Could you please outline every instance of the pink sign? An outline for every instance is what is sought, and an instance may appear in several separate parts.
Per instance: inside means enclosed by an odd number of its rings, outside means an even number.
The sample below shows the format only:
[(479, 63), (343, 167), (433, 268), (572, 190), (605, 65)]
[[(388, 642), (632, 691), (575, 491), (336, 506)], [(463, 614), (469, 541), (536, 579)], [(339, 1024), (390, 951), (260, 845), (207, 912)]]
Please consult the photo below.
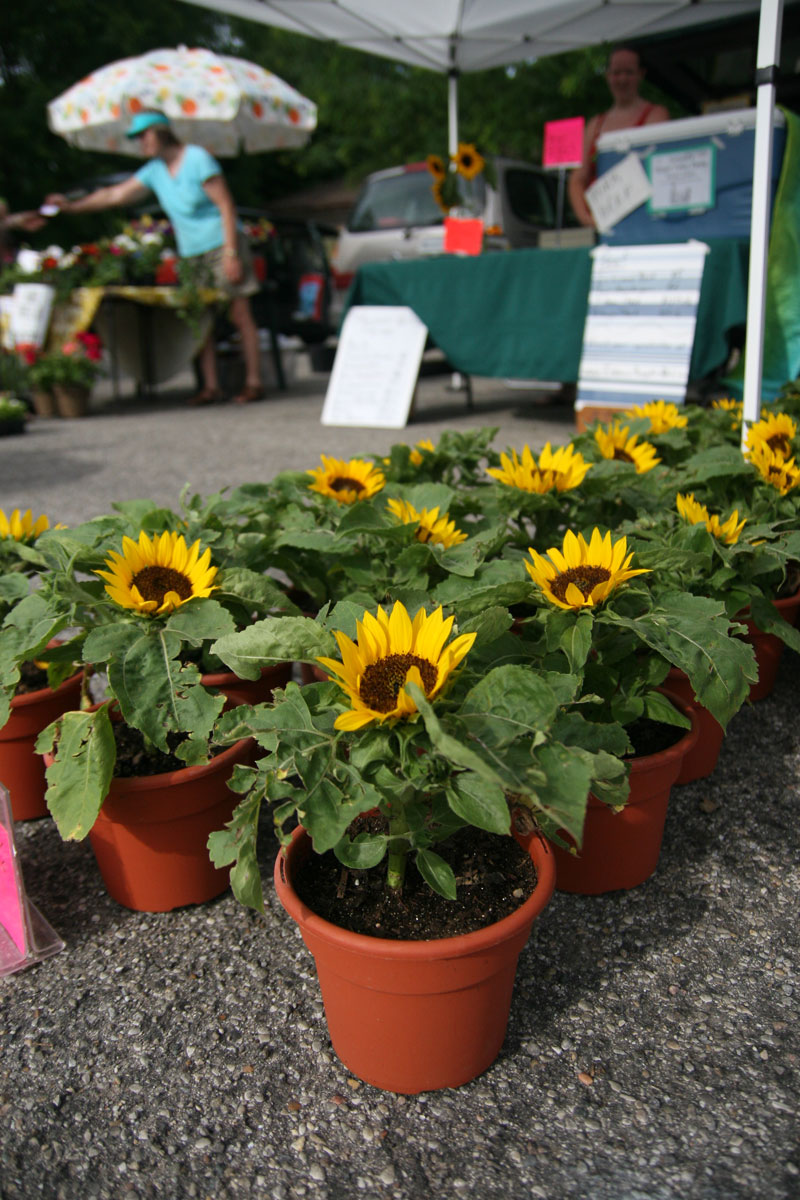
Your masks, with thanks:
[(26, 953), (27, 948), (26, 943), (25, 924), (13, 843), (6, 827), (0, 821), (0, 924), (7, 932), (22, 955)]
[(578, 167), (582, 161), (584, 128), (585, 122), (583, 116), (545, 122), (544, 130), (543, 167)]

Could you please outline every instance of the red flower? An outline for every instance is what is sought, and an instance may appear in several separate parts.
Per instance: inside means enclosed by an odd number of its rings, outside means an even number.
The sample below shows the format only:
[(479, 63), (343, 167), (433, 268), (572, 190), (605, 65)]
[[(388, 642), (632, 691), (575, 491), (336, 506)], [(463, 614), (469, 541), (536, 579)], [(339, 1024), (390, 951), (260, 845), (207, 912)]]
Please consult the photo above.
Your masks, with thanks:
[(38, 349), (34, 343), (16, 343), (16, 352), (20, 354), (27, 366), (33, 365), (38, 357), (39, 353)]
[(102, 343), (100, 337), (95, 334), (87, 332), (81, 332), (76, 335), (76, 340), (84, 349), (86, 357), (92, 361), (100, 361), (102, 354)]

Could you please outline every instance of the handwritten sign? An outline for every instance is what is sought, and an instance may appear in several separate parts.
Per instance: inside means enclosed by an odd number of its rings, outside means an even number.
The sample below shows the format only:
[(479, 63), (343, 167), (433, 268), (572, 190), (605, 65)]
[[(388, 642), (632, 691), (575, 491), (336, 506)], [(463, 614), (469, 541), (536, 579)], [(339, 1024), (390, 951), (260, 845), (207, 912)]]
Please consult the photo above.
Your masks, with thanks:
[(10, 316), (11, 336), (14, 344), (31, 344), (39, 348), (44, 345), (54, 301), (55, 291), (50, 285), (35, 283), (17, 283), (13, 290)]
[(33, 904), (27, 898), (15, 844), (12, 812), (7, 790), (0, 784), (0, 977), (42, 960), (64, 948), (64, 943)]
[(403, 306), (355, 306), (347, 312), (342, 328), (321, 417), (322, 425), (373, 428), (403, 428), (407, 423), (428, 329), (410, 308)]
[(583, 117), (573, 117), (544, 123), (543, 165), (545, 168), (558, 167), (569, 168), (578, 166), (582, 163), (584, 130), (585, 121)]
[(652, 192), (648, 207), (655, 212), (671, 212), (713, 208), (715, 202), (715, 179), (716, 147), (711, 142), (705, 146), (655, 153), (649, 157), (649, 168)]
[(586, 190), (585, 197), (599, 231), (603, 233), (609, 232), (615, 224), (648, 200), (652, 192), (651, 183), (637, 155), (633, 151), (599, 178)]

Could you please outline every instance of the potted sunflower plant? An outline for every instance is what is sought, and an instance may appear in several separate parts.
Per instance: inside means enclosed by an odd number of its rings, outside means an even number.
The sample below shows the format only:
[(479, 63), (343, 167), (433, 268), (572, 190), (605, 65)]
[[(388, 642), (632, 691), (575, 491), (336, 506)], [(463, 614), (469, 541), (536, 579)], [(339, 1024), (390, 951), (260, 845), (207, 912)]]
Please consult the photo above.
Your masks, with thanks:
[[(41, 731), (61, 713), (77, 705), (81, 688), (81, 677), (71, 656), (59, 657), (58, 641), (48, 636), (40, 646), (26, 650), (27, 633), (14, 624), (12, 620), (4, 625), (0, 639), (4, 651), (0, 674), (0, 777), (9, 792), (14, 820), (27, 820), (46, 816), (44, 765), (35, 751), (35, 742)], [(37, 549), (38, 538), (51, 526), (46, 514), (34, 518), (32, 512), (15, 509), (9, 516), (0, 509), (0, 625), (32, 591), (46, 563)]]
[(203, 672), (204, 647), (259, 611), (259, 591), (212, 563), (210, 548), (186, 540), (182, 518), (144, 502), (69, 530), (51, 530), (36, 543), (42, 562), (40, 587), (10, 607), (0, 636), (0, 678), (10, 685), (22, 661), (38, 657), (58, 632), (70, 631), (58, 655), (85, 665), (86, 683), (81, 703), (49, 725), (35, 745), (47, 761), (47, 805), (63, 838), (74, 841), (88, 835), (109, 893), (123, 905), (147, 911), (159, 911), (212, 898), (227, 887), (226, 874), (213, 869), (204, 848), (208, 833), (231, 812), (234, 797), (225, 784), (237, 764), (249, 761), (253, 745), (245, 739), (225, 748), (215, 740), (215, 722), (231, 698)]
[(230, 823), (210, 838), (210, 853), (217, 866), (230, 866), (233, 892), (245, 905), (264, 907), (257, 844), (262, 806), (268, 806), (282, 847), (274, 864), (275, 887), (315, 958), (333, 1048), (351, 1072), (381, 1088), (406, 1093), (460, 1085), (487, 1068), (500, 1051), (507, 1024), (517, 957), (554, 887), (553, 853), (534, 828), (533, 817), (543, 814), (579, 838), (589, 789), (621, 799), (624, 768), (599, 740), (588, 750), (562, 716), (579, 682), (569, 672), (542, 673), (519, 661), (496, 665), (493, 649), (512, 618), (498, 606), (462, 629), (438, 607), (374, 606), (370, 610), (344, 599), (335, 606), (326, 625), (307, 617), (268, 619), (214, 644), (215, 652), (240, 673), (274, 658), (289, 641), (297, 658), (320, 662), (328, 679), (302, 687), (290, 683), (271, 705), (236, 709), (220, 719), (228, 738), (255, 736), (264, 755), (233, 783), (243, 795)]

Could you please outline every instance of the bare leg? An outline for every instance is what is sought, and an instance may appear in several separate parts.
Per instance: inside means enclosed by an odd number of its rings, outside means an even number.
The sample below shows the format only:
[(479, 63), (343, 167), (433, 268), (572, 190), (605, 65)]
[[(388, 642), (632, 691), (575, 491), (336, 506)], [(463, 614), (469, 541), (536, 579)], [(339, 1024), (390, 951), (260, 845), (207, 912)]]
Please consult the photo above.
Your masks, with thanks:
[(213, 326), (199, 353), (198, 360), (206, 391), (218, 392), (219, 386), (217, 367), (216, 350)]
[(229, 311), (230, 319), (239, 332), (245, 368), (245, 388), (262, 389), (261, 372), (261, 358), (258, 328), (255, 323), (248, 297), (238, 296), (231, 301)]

